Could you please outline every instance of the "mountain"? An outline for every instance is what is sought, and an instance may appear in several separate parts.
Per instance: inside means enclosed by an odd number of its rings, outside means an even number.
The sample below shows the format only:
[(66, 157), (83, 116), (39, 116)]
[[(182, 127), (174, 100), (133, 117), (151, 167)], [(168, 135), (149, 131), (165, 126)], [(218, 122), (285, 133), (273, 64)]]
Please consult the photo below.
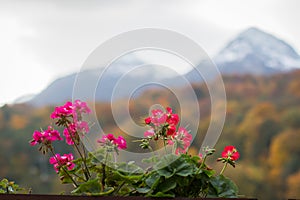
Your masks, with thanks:
[[(34, 106), (56, 105), (66, 101), (71, 100), (73, 96), (78, 97), (83, 100), (94, 99), (97, 101), (111, 101), (117, 99), (128, 97), (135, 97), (137, 96), (150, 87), (171, 87), (182, 86), (185, 84), (183, 80), (178, 78), (178, 75), (167, 68), (157, 65), (144, 63), (143, 61), (134, 55), (130, 54), (129, 55), (122, 57), (106, 68), (102, 67), (87, 70), (72, 74), (58, 79), (53, 82), (40, 93), (27, 102), (28, 103)], [(173, 78), (177, 76), (176, 81)]]
[(255, 28), (249, 28), (241, 33), (234, 39), (227, 44), (213, 59), (220, 70), (224, 74), (239, 73), (243, 74), (248, 73), (255, 74), (259, 74), (266, 75), (286, 71), (297, 68), (300, 68), (300, 57), (294, 49), (288, 44), (282, 40), (274, 36), (259, 29)]
[[(178, 74), (174, 73), (166, 67), (148, 64), (133, 54), (128, 54), (115, 61), (108, 68), (100, 67), (80, 72), (76, 74), (72, 74), (58, 79), (53, 82), (44, 90), (39, 94), (32, 98), (28, 103), (35, 106), (54, 105), (60, 104), (65, 101), (72, 99), (72, 94), (84, 100), (90, 99), (94, 99), (98, 101), (110, 101), (126, 97), (133, 97), (138, 95), (150, 87), (160, 87), (167, 88), (183, 86), (192, 82), (199, 82), (212, 80), (217, 76), (216, 71), (211, 68), (212, 63), (211, 60), (202, 60), (197, 67), (184, 74)], [(296, 68), (300, 68), (300, 57), (294, 49), (290, 45), (270, 34), (256, 28), (249, 28), (241, 33), (234, 39), (227, 44), (213, 59), (222, 74), (247, 74), (268, 75), (276, 73), (285, 72)], [(90, 91), (91, 87), (94, 87), (95, 91)]]
[(21, 96), (14, 100), (13, 103), (14, 104), (20, 104), (25, 103), (29, 101), (35, 97), (35, 94), (28, 94)]

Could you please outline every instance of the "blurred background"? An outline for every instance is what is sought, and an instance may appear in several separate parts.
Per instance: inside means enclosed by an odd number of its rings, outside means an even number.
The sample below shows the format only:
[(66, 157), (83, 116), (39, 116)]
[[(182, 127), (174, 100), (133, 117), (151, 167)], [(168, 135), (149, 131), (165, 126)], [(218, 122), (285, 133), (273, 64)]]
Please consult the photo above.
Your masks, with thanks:
[[(72, 98), (73, 85), (77, 74), (90, 53), (105, 41), (118, 34), (135, 29), (151, 27), (172, 30), (184, 35), (201, 45), (220, 71), (223, 77), (210, 76), (210, 84), (218, 84), (221, 77), (225, 86), (227, 101), (226, 118), (223, 130), (215, 148), (220, 153), (225, 145), (235, 145), (242, 155), (235, 169), (227, 170), (226, 174), (236, 182), (242, 195), (264, 199), (300, 198), (300, 55), (300, 31), (298, 25), (300, 2), (296, 0), (250, 0), (243, 1), (235, 0), (219, 1), (215, 0), (187, 1), (102, 1), (34, 1), (0, 0), (0, 106), (0, 178), (4, 177), (14, 180), (23, 187), (32, 189), (33, 193), (59, 193), (70, 189), (59, 184), (59, 179), (48, 161), (49, 157), (38, 152), (36, 148), (29, 145), (34, 130), (44, 129), (52, 122), (49, 116), (55, 107)], [(193, 119), (193, 109), (185, 111), (185, 120), (194, 123), (199, 123), (198, 138), (194, 140), (190, 153), (196, 153), (202, 141), (202, 133), (206, 131), (211, 121), (211, 100), (206, 84), (191, 66), (163, 52), (131, 53), (120, 59), (111, 66), (111, 71), (106, 74), (106, 90), (96, 93), (97, 102), (94, 110), (105, 132), (120, 132), (111, 111), (111, 104), (108, 98), (111, 89), (128, 66), (155, 63), (167, 65), (178, 72), (177, 77), (159, 68), (152, 69), (146, 73), (135, 73), (129, 85), (152, 75), (156, 81), (167, 81), (175, 83), (179, 75), (185, 77), (195, 92), (200, 110), (201, 120), (197, 122)], [(148, 86), (129, 97), (124, 94), (117, 96), (115, 100), (121, 111), (123, 106), (129, 106), (130, 114), (136, 123), (147, 114), (150, 106), (157, 104), (173, 107), (178, 112), (180, 103), (172, 91), (166, 88), (154, 86)], [(185, 95), (187, 85), (173, 84), (178, 94)], [(65, 152), (72, 150), (65, 147), (64, 142), (56, 143), (58, 151)], [(95, 79), (93, 70), (82, 73), (87, 80)], [(223, 167), (212, 158), (210, 162), (211, 166), (218, 169)], [(122, 123), (125, 127), (129, 120), (124, 117)], [(197, 70), (204, 70), (203, 66), (199, 63)], [(105, 68), (99, 65), (96, 70)], [(129, 104), (124, 100), (130, 98)]]

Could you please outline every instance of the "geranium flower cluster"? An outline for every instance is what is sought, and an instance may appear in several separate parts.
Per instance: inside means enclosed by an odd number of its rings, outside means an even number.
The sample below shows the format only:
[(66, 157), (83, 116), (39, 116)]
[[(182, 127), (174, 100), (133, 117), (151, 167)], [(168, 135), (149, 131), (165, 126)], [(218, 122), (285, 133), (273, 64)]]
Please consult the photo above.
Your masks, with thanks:
[(117, 150), (117, 149), (121, 150), (122, 149), (126, 149), (127, 147), (127, 143), (125, 139), (121, 136), (118, 136), (118, 138), (114, 138), (116, 137), (112, 134), (106, 134), (108, 135), (103, 135), (101, 139), (97, 140), (97, 142), (101, 144), (103, 146), (112, 147)]
[(33, 139), (30, 143), (32, 147), (33, 146), (37, 144), (42, 144), (47, 145), (51, 144), (51, 142), (58, 140), (64, 140), (61, 137), (59, 132), (51, 127), (52, 126), (48, 126), (48, 129), (44, 131), (34, 131), (33, 135)]
[[(55, 107), (54, 111), (50, 115), (51, 118), (56, 120), (56, 125), (64, 127), (63, 133), (65, 140), (68, 145), (76, 146), (76, 149), (81, 156), (84, 157), (83, 152), (79, 150), (80, 138), (89, 132), (89, 127), (87, 122), (81, 119), (83, 114), (89, 114), (91, 111), (85, 102), (79, 100), (75, 100), (74, 103), (68, 101), (62, 106)], [(54, 169), (55, 169), (57, 173), (62, 166), (66, 166), (66, 169), (70, 170), (74, 168), (74, 163), (72, 162), (74, 158), (72, 154), (64, 154), (62, 157), (60, 154), (56, 154), (52, 145), (52, 142), (59, 140), (63, 140), (58, 130), (56, 130), (50, 125), (47, 130), (43, 131), (34, 131), (33, 136), (33, 140), (29, 143), (33, 146), (39, 144), (41, 145), (39, 149), (44, 154), (50, 151), (54, 156), (50, 158), (49, 162), (54, 165)]]
[(53, 166), (56, 172), (59, 172), (60, 167), (62, 166), (66, 166), (68, 170), (72, 170), (75, 166), (75, 164), (73, 162), (74, 159), (73, 154), (69, 153), (70, 154), (65, 154), (61, 156), (60, 154), (55, 154), (52, 158), (51, 156), (49, 160), (50, 164), (53, 164)]
[(232, 161), (234, 161), (238, 160), (239, 156), (240, 156), (238, 151), (237, 150), (234, 146), (226, 146), (223, 151), (222, 154), (222, 158), (224, 159), (228, 159)]
[(225, 168), (227, 164), (228, 163), (234, 167), (235, 167), (235, 161), (239, 159), (240, 155), (236, 148), (234, 146), (230, 145), (231, 146), (226, 146), (223, 151), (221, 155), (223, 157), (219, 158), (218, 157), (218, 161), (223, 161), (221, 162), (226, 163)]
[[(40, 145), (39, 149), (44, 154), (48, 152), (53, 153), (48, 162), (53, 165), (54, 170), (58, 173), (62, 183), (71, 183), (75, 188), (72, 193), (77, 194), (106, 196), (106, 195), (162, 197), (169, 197), (173, 196), (186, 197), (200, 197), (210, 195), (213, 197), (237, 197), (238, 191), (233, 182), (222, 175), (228, 164), (235, 166), (235, 161), (239, 159), (240, 154), (234, 146), (226, 146), (218, 161), (222, 161), (224, 165), (219, 175), (215, 175), (215, 171), (205, 164), (207, 158), (213, 154), (216, 150), (207, 147), (202, 150), (203, 154), (195, 155), (189, 155), (187, 152), (192, 140), (192, 135), (183, 127), (179, 125), (180, 119), (178, 114), (174, 113), (170, 107), (163, 109), (153, 109), (148, 117), (144, 119), (146, 125), (149, 129), (145, 131), (140, 146), (145, 149), (153, 150), (150, 145), (150, 141), (162, 141), (157, 145), (163, 144), (167, 154), (161, 157), (154, 152), (152, 157), (143, 160), (155, 164), (145, 170), (131, 161), (116, 163), (116, 157), (119, 151), (127, 148), (127, 143), (124, 137), (111, 134), (103, 134), (101, 138), (97, 141), (101, 147), (92, 152), (88, 152), (83, 143), (82, 139), (89, 131), (89, 123), (83, 120), (83, 115), (91, 112), (86, 103), (79, 100), (73, 102), (67, 102), (62, 106), (55, 107), (50, 117), (55, 120), (55, 125), (63, 127), (63, 137), (52, 126), (48, 126), (47, 130), (34, 131), (30, 146)], [(55, 141), (60, 141), (65, 139), (67, 145), (73, 147), (78, 158), (76, 160), (72, 153), (62, 154), (56, 153), (53, 143)], [(168, 153), (167, 145), (173, 149), (172, 153)], [(182, 179), (186, 181), (182, 185)]]
[(79, 133), (83, 134), (81, 136), (85, 135), (84, 134), (89, 132), (89, 127), (87, 122), (82, 120), (82, 114), (84, 113), (89, 114), (91, 111), (87, 105), (86, 102), (82, 102), (76, 99), (74, 103), (68, 101), (65, 105), (56, 107), (54, 111), (51, 115), (50, 117), (53, 119), (57, 119), (56, 125), (61, 126), (65, 126), (63, 133), (66, 139), (67, 144), (72, 145), (75, 143), (79, 144), (79, 137), (78, 133)]
[(149, 148), (149, 140), (153, 139), (154, 140), (162, 139), (165, 143), (166, 140), (168, 145), (174, 145), (176, 154), (185, 153), (190, 145), (192, 139), (192, 135), (183, 127), (176, 128), (180, 121), (178, 114), (174, 113), (170, 107), (166, 107), (166, 111), (159, 109), (155, 109), (151, 111), (151, 115), (144, 120), (146, 125), (147, 125), (151, 128), (145, 132), (144, 135), (147, 139), (142, 141), (141, 148)]

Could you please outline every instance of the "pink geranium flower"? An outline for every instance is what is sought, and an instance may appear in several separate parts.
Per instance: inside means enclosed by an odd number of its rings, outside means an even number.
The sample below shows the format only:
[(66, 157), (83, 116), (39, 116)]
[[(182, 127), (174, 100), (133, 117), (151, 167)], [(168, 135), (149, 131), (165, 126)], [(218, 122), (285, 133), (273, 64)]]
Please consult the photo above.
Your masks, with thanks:
[(69, 145), (73, 145), (74, 144), (74, 140), (78, 137), (76, 126), (74, 123), (70, 123), (72, 124), (69, 124), (67, 128), (64, 129), (63, 133), (66, 139), (66, 143)]
[(154, 136), (155, 133), (153, 128), (150, 129), (144, 132), (144, 137), (148, 138), (146, 137), (150, 137)]
[(33, 135), (33, 139), (30, 143), (32, 147), (33, 146), (39, 143), (39, 144), (41, 143), (45, 144), (49, 142), (51, 143), (52, 142), (58, 140), (62, 140), (61, 136), (60, 138), (60, 133), (56, 130), (51, 127), (52, 126), (48, 126), (48, 129), (44, 131), (34, 131)]
[(165, 111), (160, 109), (155, 109), (151, 111), (151, 115), (149, 117), (145, 118), (145, 124), (150, 126), (150, 129), (145, 132), (144, 131), (144, 136), (149, 139), (153, 139), (156, 140), (159, 138), (167, 139), (167, 140), (175, 134), (177, 130), (177, 126), (180, 120), (178, 114), (173, 113), (172, 109), (168, 106)]
[(98, 140), (99, 144), (100, 143), (106, 144), (105, 143), (114, 141), (116, 139), (113, 134), (106, 134), (108, 135), (103, 135), (101, 139)]
[(151, 122), (156, 126), (164, 125), (166, 122), (167, 118), (167, 114), (161, 110), (159, 109), (154, 109), (156, 110), (152, 110), (151, 115), (152, 113), (151, 118)]
[[(191, 143), (192, 137), (192, 136), (185, 128), (181, 127), (180, 127), (173, 137), (172, 137), (176, 144), (176, 148), (177, 147), (175, 151), (176, 154), (182, 153), (186, 153), (187, 150)], [(171, 144), (173, 143), (168, 143)]]
[[(70, 145), (73, 145), (75, 140), (76, 141), (79, 140), (79, 134), (77, 133), (88, 133), (89, 131), (89, 127), (87, 122), (83, 121), (80, 121), (75, 124), (73, 123), (68, 124), (67, 128), (64, 129), (63, 133), (66, 139), (66, 143)], [(83, 134), (80, 136), (84, 136)]]
[(114, 143), (117, 145), (118, 149), (126, 149), (127, 148), (127, 144), (125, 139), (121, 136), (120, 136), (116, 139), (115, 139)]
[(73, 111), (73, 107), (72, 102), (67, 101), (65, 105), (56, 107), (55, 108), (54, 112), (49, 116), (53, 119), (59, 118), (66, 117), (67, 117), (71, 115), (72, 115)]
[(82, 120), (82, 114), (84, 113), (89, 114), (91, 111), (89, 107), (88, 107), (86, 102), (83, 102), (79, 100), (75, 100), (75, 102), (73, 104), (73, 119), (74, 123), (78, 123), (77, 122)]
[(88, 107), (86, 102), (83, 102), (79, 100), (75, 100), (74, 105), (73, 103), (74, 109), (76, 112), (85, 113), (89, 114), (91, 111), (89, 107)]
[(79, 121), (77, 122), (76, 123), (76, 127), (78, 131), (79, 132), (84, 133), (88, 133), (89, 131), (89, 126), (87, 122), (85, 121)]
[(65, 154), (62, 156), (59, 154), (55, 154), (55, 156), (51, 157), (49, 160), (50, 164), (53, 164), (53, 166), (56, 172), (58, 172), (60, 168), (60, 167), (65, 166), (66, 166), (68, 170), (72, 170), (75, 166), (76, 165), (72, 162), (74, 159), (73, 154), (71, 153), (69, 154)]
[(127, 144), (125, 139), (121, 136), (120, 135), (117, 139), (113, 134), (106, 134), (108, 135), (103, 135), (102, 138), (97, 141), (97, 142), (103, 144), (101, 145), (115, 146), (119, 149), (125, 149), (127, 148)]

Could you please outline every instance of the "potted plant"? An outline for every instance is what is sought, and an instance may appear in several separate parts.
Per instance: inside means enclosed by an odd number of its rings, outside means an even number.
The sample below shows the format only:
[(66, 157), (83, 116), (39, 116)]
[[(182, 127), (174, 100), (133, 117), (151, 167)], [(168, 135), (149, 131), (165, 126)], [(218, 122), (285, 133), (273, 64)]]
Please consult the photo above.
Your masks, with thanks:
[[(144, 121), (145, 125), (149, 128), (144, 134), (144, 138), (133, 142), (140, 142), (140, 148), (152, 151), (152, 145), (159, 143), (164, 147), (164, 155), (158, 155), (153, 151), (152, 156), (144, 159), (143, 162), (147, 163), (151, 166), (144, 169), (131, 161), (127, 162), (116, 162), (116, 157), (127, 148), (127, 142), (122, 135), (117, 136), (110, 134), (104, 134), (96, 141), (100, 147), (95, 151), (89, 153), (83, 144), (83, 140), (89, 132), (89, 126), (88, 122), (83, 120), (83, 115), (89, 115), (91, 111), (85, 102), (77, 100), (73, 103), (68, 101), (65, 105), (56, 107), (51, 116), (55, 123), (59, 127), (63, 127), (63, 137), (54, 127), (50, 126), (45, 130), (38, 131), (34, 131), (33, 138), (29, 143), (33, 146), (39, 145), (38, 150), (44, 154), (48, 153), (53, 154), (49, 160), (60, 179), (62, 184), (72, 184), (75, 189), (71, 192), (72, 196), (66, 195), (58, 198), (89, 198), (86, 196), (102, 196), (102, 198), (120, 197), (133, 198), (147, 197), (182, 198), (238, 198), (238, 188), (234, 182), (222, 174), (228, 165), (235, 167), (235, 163), (239, 157), (239, 153), (234, 146), (229, 146), (225, 147), (218, 161), (223, 162), (225, 167), (218, 173), (206, 164), (207, 159), (216, 151), (212, 148), (206, 147), (203, 154), (190, 156), (187, 152), (191, 142), (192, 136), (186, 128), (178, 126), (180, 120), (178, 115), (173, 112), (171, 108), (152, 110), (150, 115)], [(65, 140), (67, 145), (71, 146), (75, 149), (77, 157), (70, 153), (61, 154), (57, 153), (53, 143), (60, 140)], [(46, 196), (49, 198), (56, 197)]]

